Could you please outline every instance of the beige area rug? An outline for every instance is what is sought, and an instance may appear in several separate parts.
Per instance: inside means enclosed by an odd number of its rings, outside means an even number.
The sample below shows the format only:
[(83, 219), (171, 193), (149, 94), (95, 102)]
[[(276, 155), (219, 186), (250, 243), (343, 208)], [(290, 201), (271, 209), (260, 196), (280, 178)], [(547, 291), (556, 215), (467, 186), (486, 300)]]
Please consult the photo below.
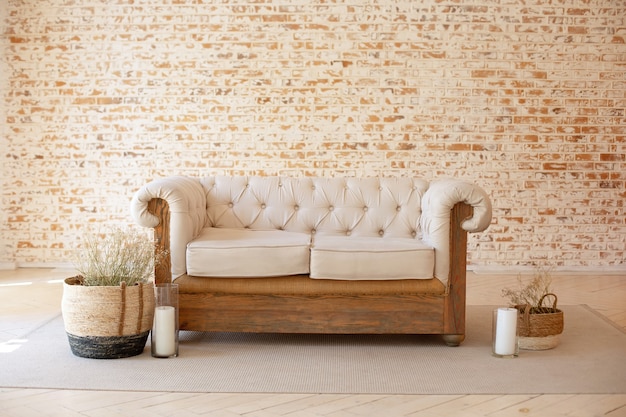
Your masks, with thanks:
[(521, 351), (518, 358), (502, 359), (491, 356), (491, 306), (469, 306), (467, 321), (467, 339), (460, 348), (446, 347), (438, 336), (293, 335), (181, 332), (180, 357), (168, 359), (152, 359), (148, 345), (143, 354), (132, 358), (112, 360), (83, 359), (72, 355), (63, 329), (62, 318), (58, 316), (20, 340), (0, 344), (0, 386), (69, 389), (192, 392), (297, 393), (452, 394), (626, 393), (626, 334), (586, 306), (564, 306), (565, 328), (559, 347), (548, 351)]

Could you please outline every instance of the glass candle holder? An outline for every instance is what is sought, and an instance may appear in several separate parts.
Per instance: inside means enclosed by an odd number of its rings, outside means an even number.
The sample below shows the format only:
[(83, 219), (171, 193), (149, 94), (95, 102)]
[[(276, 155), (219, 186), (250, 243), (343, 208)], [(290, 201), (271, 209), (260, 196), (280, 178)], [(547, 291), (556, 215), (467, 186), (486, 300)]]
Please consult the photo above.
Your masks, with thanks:
[(519, 352), (518, 335), (517, 330), (518, 310), (515, 308), (498, 308), (493, 310), (492, 341), (492, 354), (497, 357), (504, 358), (513, 358), (518, 356)]
[(151, 353), (153, 357), (161, 358), (178, 357), (179, 334), (178, 311), (178, 284), (159, 284), (155, 286), (155, 311), (153, 325), (151, 332)]

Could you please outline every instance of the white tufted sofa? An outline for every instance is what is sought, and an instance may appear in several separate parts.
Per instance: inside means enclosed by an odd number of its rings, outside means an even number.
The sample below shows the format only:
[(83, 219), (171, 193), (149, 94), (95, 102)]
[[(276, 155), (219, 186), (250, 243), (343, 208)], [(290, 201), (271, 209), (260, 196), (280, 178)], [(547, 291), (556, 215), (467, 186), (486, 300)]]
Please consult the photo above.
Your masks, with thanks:
[(157, 283), (172, 280), (179, 284), (181, 329), (211, 331), (366, 333), (415, 333), (442, 334), (449, 345), (459, 345), (465, 334), (465, 283), (466, 233), (484, 231), (491, 222), (491, 205), (487, 194), (478, 186), (456, 179), (448, 179), (429, 182), (416, 178), (210, 177), (196, 178), (176, 176), (152, 181), (136, 192), (131, 203), (131, 215), (140, 226), (155, 228), (158, 243), (169, 252), (171, 262), (157, 270)]

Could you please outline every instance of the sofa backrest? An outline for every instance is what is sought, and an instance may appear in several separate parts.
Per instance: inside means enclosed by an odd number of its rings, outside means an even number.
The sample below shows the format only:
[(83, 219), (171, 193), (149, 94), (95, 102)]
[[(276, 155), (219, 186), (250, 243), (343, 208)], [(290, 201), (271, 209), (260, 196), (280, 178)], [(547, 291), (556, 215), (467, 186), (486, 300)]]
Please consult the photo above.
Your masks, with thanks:
[(325, 178), (303, 177), (299, 178), (285, 177), (238, 177), (212, 176), (199, 179), (206, 192), (208, 226), (222, 228), (245, 228), (265, 230), (282, 230), (309, 233), (320, 233), (336, 235), (398, 237), (417, 238), (420, 234), (421, 200), (428, 187), (428, 181), (411, 178)]

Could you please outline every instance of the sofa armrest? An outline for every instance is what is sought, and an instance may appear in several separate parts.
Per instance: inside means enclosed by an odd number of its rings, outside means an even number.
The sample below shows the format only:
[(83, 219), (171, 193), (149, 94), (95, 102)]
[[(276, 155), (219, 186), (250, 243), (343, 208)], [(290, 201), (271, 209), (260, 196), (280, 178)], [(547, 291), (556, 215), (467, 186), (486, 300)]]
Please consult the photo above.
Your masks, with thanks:
[[(424, 242), (435, 248), (435, 276), (443, 282), (448, 284), (450, 266), (451, 228), (460, 227), (467, 232), (479, 232), (484, 230), (489, 226), (492, 216), (492, 208), (490, 200), (486, 192), (478, 186), (461, 180), (451, 179), (432, 181), (422, 200), (422, 211), (421, 224)], [(451, 211), (459, 202), (471, 207), (472, 216), (461, 220), (459, 225), (451, 225)], [(466, 256), (466, 247), (463, 253), (453, 254), (457, 256)]]
[[(199, 180), (181, 176), (173, 176), (152, 181), (142, 187), (133, 196), (130, 209), (132, 218), (140, 226), (158, 229), (161, 235), (156, 238), (163, 241), (157, 242), (162, 249), (166, 250), (171, 260), (171, 278), (174, 279), (186, 272), (186, 249), (187, 243), (197, 236), (205, 225), (207, 218), (205, 191)], [(156, 202), (163, 209), (155, 210)]]

